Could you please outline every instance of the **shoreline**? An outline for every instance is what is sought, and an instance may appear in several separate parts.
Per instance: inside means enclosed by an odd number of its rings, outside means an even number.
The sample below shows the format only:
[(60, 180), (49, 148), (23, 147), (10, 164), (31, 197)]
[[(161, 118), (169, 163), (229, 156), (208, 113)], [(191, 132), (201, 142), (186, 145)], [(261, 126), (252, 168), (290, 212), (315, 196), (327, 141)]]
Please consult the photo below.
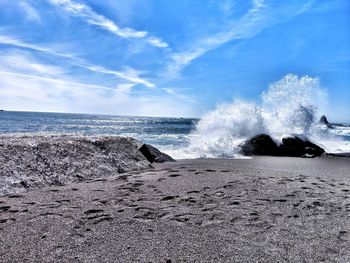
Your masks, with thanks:
[[(172, 158), (153, 147), (129, 137), (102, 135), (89, 136), (85, 135), (69, 134), (5, 134), (0, 136), (0, 196), (13, 193), (19, 193), (34, 189), (52, 185), (63, 185), (74, 182), (101, 177), (111, 174), (118, 174), (138, 170), (148, 169), (153, 161), (160, 162), (172, 160)], [(335, 158), (350, 157), (350, 153), (326, 153), (320, 158)], [(229, 160), (252, 159), (254, 155), (227, 159)], [(190, 161), (203, 160), (202, 159), (187, 159)], [(315, 157), (311, 155), (311, 157), (307, 156), (308, 159)]]
[(251, 159), (211, 159), (183, 160), (173, 163), (153, 164), (154, 168), (95, 178), (60, 186), (47, 187), (24, 193), (0, 197), (0, 255), (3, 262), (201, 262), (279, 262), (345, 262), (350, 261), (350, 176), (350, 158), (319, 158), (307, 159), (287, 157), (255, 157)]

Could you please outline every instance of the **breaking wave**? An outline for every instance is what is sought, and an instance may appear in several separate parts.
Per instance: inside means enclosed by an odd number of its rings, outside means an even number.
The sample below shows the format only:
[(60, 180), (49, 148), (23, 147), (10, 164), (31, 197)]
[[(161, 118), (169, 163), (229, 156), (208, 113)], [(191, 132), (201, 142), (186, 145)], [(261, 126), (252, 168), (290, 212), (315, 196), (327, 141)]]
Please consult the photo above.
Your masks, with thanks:
[[(176, 158), (198, 158), (205, 157), (209, 158), (218, 157), (228, 158), (239, 157), (239, 145), (245, 140), (260, 133), (267, 133), (278, 142), (285, 136), (295, 134), (301, 135), (305, 136), (319, 144), (329, 151), (333, 152), (350, 150), (350, 143), (338, 139), (329, 132), (325, 126), (318, 124), (320, 106), (323, 107), (326, 102), (327, 94), (325, 89), (321, 87), (319, 79), (307, 76), (299, 77), (293, 74), (288, 74), (278, 81), (269, 85), (268, 89), (262, 93), (260, 103), (256, 103), (237, 100), (232, 103), (218, 106), (214, 111), (210, 112), (203, 116), (196, 126), (195, 130), (190, 134), (189, 147), (185, 149), (173, 151), (168, 151)], [(342, 145), (341, 149), (338, 145)]]

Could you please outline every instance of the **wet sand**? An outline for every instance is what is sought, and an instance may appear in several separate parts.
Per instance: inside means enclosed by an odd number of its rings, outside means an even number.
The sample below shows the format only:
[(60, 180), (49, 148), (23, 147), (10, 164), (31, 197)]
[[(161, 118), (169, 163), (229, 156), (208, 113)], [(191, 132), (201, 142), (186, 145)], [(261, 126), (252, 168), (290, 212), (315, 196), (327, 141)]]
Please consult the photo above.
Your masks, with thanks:
[(214, 159), (182, 160), (175, 163), (156, 164), (154, 169), (118, 175), (108, 175), (102, 178), (67, 185), (44, 188), (21, 194), (16, 194), (0, 197), (0, 262), (350, 262), (350, 158), (320, 158), (310, 159), (274, 157), (257, 157), (250, 160), (228, 160)]

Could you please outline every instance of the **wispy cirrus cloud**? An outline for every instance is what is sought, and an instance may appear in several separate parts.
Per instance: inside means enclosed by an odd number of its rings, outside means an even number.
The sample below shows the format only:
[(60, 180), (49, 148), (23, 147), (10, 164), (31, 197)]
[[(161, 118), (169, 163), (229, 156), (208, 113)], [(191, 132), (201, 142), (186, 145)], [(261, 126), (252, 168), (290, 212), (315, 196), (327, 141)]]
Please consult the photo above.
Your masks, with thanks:
[(12, 51), (8, 52), (0, 51), (0, 70), (2, 70), (7, 72), (12, 71), (19, 73), (27, 73), (34, 74), (42, 76), (56, 76), (64, 74), (64, 70), (60, 67), (55, 65), (43, 64), (33, 59), (33, 57), (25, 52), (17, 51)]
[(32, 6), (27, 2), (29, 1), (20, 1), (19, 4), (20, 8), (24, 11), (27, 19), (34, 22), (41, 22), (41, 17), (38, 11)]
[(5, 45), (13, 46), (19, 48), (29, 49), (35, 51), (41, 52), (56, 56), (68, 58), (72, 58), (75, 57), (71, 54), (64, 52), (58, 52), (54, 49), (35, 44), (28, 43), (16, 37), (7, 35), (0, 35), (0, 44)]
[(81, 66), (94, 72), (106, 74), (113, 75), (137, 84), (141, 84), (147, 86), (145, 87), (153, 88), (157, 85), (145, 79), (140, 78), (139, 76), (139, 72), (129, 67), (125, 67), (125, 71), (116, 71), (104, 68), (105, 67), (93, 65), (86, 63), (82, 64), (81, 65)]
[(176, 88), (162, 88), (163, 91), (171, 95), (179, 98), (186, 101), (191, 103), (195, 103), (196, 101), (192, 98), (190, 97), (179, 93)]
[(141, 78), (138, 71), (130, 68), (126, 67), (126, 70), (122, 71), (111, 70), (101, 66), (94, 65), (85, 61), (85, 60), (74, 55), (69, 53), (57, 51), (55, 49), (35, 44), (28, 43), (12, 36), (0, 35), (0, 44), (13, 46), (19, 48), (27, 49), (36, 51), (40, 52), (54, 56), (61, 57), (68, 60), (73, 65), (93, 72), (98, 73), (116, 76), (116, 77), (138, 84), (144, 85), (147, 87), (151, 88), (155, 87), (155, 84), (148, 80)]
[(73, 0), (49, 0), (49, 2), (61, 8), (70, 15), (82, 18), (86, 22), (104, 29), (120, 37), (125, 38), (137, 38), (144, 39), (150, 44), (156, 47), (163, 48), (168, 47), (168, 44), (161, 39), (153, 36), (149, 36), (149, 33), (146, 31), (138, 31), (134, 29), (127, 27), (119, 27), (116, 23), (102, 15), (95, 12), (92, 8), (85, 4), (72, 1)]
[(180, 71), (188, 65), (194, 60), (232, 40), (237, 40), (248, 39), (256, 35), (265, 29), (270, 27), (278, 23), (281, 23), (310, 9), (314, 0), (310, 0), (303, 5), (289, 9), (283, 6), (279, 9), (278, 7), (271, 7), (263, 0), (252, 0), (250, 10), (237, 21), (230, 22), (222, 28), (224, 29), (213, 35), (200, 39), (194, 43), (191, 43), (191, 47), (185, 51), (171, 54), (171, 61), (167, 68), (167, 75), (174, 76), (178, 75)]

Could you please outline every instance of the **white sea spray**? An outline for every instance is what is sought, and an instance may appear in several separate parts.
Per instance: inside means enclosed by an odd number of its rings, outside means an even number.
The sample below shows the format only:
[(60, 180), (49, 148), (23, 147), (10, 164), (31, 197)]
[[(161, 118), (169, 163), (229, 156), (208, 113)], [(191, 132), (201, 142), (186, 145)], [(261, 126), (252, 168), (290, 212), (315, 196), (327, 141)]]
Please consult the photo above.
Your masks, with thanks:
[[(198, 123), (194, 131), (190, 134), (189, 144), (188, 148), (169, 152), (176, 158), (223, 157), (240, 157), (239, 150), (239, 145), (247, 139), (257, 134), (264, 133), (268, 134), (278, 142), (285, 136), (296, 134), (305, 136), (326, 148), (326, 150), (336, 152), (350, 150), (350, 143), (336, 138), (328, 130), (317, 122), (321, 114), (319, 109), (325, 105), (327, 100), (327, 91), (321, 86), (318, 78), (307, 76), (299, 77), (293, 74), (288, 74), (278, 81), (269, 85), (268, 89), (261, 94), (261, 102), (257, 103), (237, 100), (230, 104), (219, 105), (216, 109), (204, 115)], [(339, 143), (342, 143), (342, 147), (339, 147)]]

